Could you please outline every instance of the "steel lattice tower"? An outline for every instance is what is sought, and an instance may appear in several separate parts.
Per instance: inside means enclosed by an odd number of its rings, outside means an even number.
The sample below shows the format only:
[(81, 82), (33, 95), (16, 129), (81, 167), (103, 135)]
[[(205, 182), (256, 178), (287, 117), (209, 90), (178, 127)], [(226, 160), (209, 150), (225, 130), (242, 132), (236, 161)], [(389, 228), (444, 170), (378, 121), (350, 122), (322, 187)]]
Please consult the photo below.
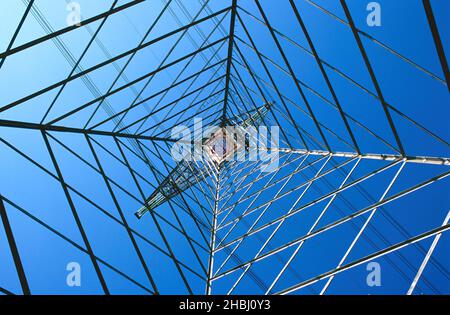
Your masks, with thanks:
[[(407, 91), (407, 78), (420, 77), (444, 105), (427, 98), (430, 111), (446, 113), (450, 79), (441, 24), (435, 15), (439, 4), (428, 0), (416, 1), (433, 55), (427, 56), (440, 66), (439, 73), (413, 60), (409, 51), (401, 51), (362, 29), (356, 9), (344, 0), (334, 0), (335, 8), (313, 0), (281, 1), (276, 9), (266, 1), (163, 0), (157, 5), (148, 0), (110, 1), (109, 6), (82, 17), (78, 25), (56, 27), (40, 1), (23, 0), (19, 2), (20, 18), (12, 22), (15, 29), (0, 31), (9, 41), (0, 54), (0, 137), (2, 160), (0, 195), (0, 248), (8, 276), (0, 279), (0, 292), (7, 294), (68, 293), (221, 294), (282, 294), (377, 293), (365, 285), (368, 263), (377, 261), (392, 281), (384, 293), (448, 293), (449, 260), (442, 242), (448, 239), (449, 219), (448, 181), (450, 162), (449, 135), (398, 101), (385, 81), (381, 64), (395, 64)], [(233, 161), (175, 162), (171, 156), (171, 147), (179, 140), (170, 135), (176, 125), (194, 128), (194, 118), (202, 118), (204, 125), (219, 126), (214, 137), (200, 140), (205, 147), (226, 125), (280, 126), (280, 145), (267, 150), (277, 153), (278, 168), (267, 173), (265, 161)], [(327, 38), (312, 21), (315, 16), (334, 26), (328, 30), (345, 33), (343, 46), (327, 50)], [(48, 80), (28, 69), (25, 61), (46, 57), (44, 62), (56, 64), (55, 77)], [(65, 286), (66, 264), (73, 260), (82, 266), (83, 284), (79, 289)], [(6, 85), (14, 75), (33, 77), (36, 86), (22, 86), (18, 94)], [(354, 71), (340, 64), (339, 50), (346, 46), (355, 54)], [(428, 93), (425, 85), (415, 84), (413, 93)], [(21, 34), (40, 29), (24, 41)], [(112, 41), (105, 35), (118, 32)], [(287, 28), (279, 20), (290, 20)]]

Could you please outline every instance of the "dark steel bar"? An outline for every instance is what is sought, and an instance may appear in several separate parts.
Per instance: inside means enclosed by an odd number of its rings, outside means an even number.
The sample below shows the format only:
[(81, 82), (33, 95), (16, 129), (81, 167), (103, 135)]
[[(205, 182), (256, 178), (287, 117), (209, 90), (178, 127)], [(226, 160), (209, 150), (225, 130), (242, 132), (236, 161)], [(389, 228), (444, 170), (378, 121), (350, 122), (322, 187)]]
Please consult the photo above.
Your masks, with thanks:
[(371, 64), (362, 42), (351, 15), (346, 3), (345, 0), (340, 0), (343, 9), (350, 25), (353, 34), (365, 63), (370, 75), (372, 81), (376, 90), (381, 103), (390, 126), (391, 130), (394, 135), (396, 142), (401, 154), (405, 157), (405, 152), (399, 136), (388, 108), (387, 104), (385, 100)]
[(223, 110), (222, 119), (222, 125), (226, 124), (225, 123), (226, 117), (226, 111), (228, 103), (229, 85), (230, 80), (230, 76), (232, 57), (234, 38), (235, 25), (236, 15), (236, 10), (237, 0), (233, 0), (231, 8), (231, 14), (230, 23), (229, 38), (227, 58), (226, 78), (225, 89), (225, 94)]
[(3, 198), (0, 194), (0, 214), (5, 232), (11, 252), (20, 282), (22, 288), (23, 294), (27, 295), (31, 294), (30, 290), (26, 276), (17, 246), (11, 226), (8, 217), (3, 201)]
[(146, 0), (135, 0), (114, 9), (110, 10), (98, 15), (79, 22), (79, 26), (77, 25), (70, 26), (59, 30), (53, 33), (49, 34), (37, 39), (11, 49), (4, 52), (0, 54), (0, 58), (4, 58), (26, 49), (53, 38), (59, 36), (68, 32), (96, 21), (102, 19), (107, 16), (114, 14), (131, 7), (140, 3), (144, 2)]
[[(11, 49), (28, 15), (33, 5), (35, 0), (31, 0), (26, 8), (26, 9), (16, 29), (6, 50), (6, 53), (8, 53)], [(0, 58), (0, 69), (1, 69), (6, 59), (6, 57), (2, 57), (4, 58)]]
[(81, 235), (89, 255), (92, 263), (102, 287), (105, 294), (109, 295), (109, 291), (97, 260), (94, 254), (87, 236), (85, 232), (69, 192), (67, 186), (64, 182), (64, 179), (61, 171), (48, 139), (48, 137), (45, 130), (42, 130), (42, 135), (47, 148), (47, 150), (50, 156), (54, 167), (57, 173), (58, 178), (60, 179), (61, 185), (77, 225), (79, 231)]
[(434, 16), (433, 12), (432, 7), (429, 0), (423, 0), (423, 6), (424, 6), (430, 29), (432, 33), (437, 52), (439, 57), (442, 69), (447, 83), (447, 87), (450, 93), (450, 74), (447, 60), (443, 46), (441, 40), (439, 32)]

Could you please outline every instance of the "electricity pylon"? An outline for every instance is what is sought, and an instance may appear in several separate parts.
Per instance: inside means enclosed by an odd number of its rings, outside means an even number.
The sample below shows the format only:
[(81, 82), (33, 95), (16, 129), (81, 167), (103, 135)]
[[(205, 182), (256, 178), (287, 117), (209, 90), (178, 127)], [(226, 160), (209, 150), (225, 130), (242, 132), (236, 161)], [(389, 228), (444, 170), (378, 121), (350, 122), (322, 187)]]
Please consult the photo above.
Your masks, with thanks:
[[(194, 152), (187, 153), (146, 200), (146, 205), (140, 208), (135, 214), (139, 219), (148, 211), (151, 211), (165, 202), (208, 177), (212, 174), (215, 174), (220, 167), (232, 159), (240, 148), (241, 143), (243, 142), (243, 146), (248, 152), (250, 140), (245, 135), (245, 128), (252, 126), (257, 127), (261, 124), (270, 108), (271, 103), (267, 103), (242, 117), (236, 117), (235, 123), (239, 124), (231, 127), (236, 127), (233, 134), (230, 134), (228, 126), (218, 127), (214, 127), (212, 135), (199, 139), (195, 139), (194, 143), (199, 140), (201, 143), (200, 149), (194, 144), (193, 148)], [(195, 159), (196, 156), (201, 158), (199, 160)], [(238, 139), (244, 139), (239, 142)]]

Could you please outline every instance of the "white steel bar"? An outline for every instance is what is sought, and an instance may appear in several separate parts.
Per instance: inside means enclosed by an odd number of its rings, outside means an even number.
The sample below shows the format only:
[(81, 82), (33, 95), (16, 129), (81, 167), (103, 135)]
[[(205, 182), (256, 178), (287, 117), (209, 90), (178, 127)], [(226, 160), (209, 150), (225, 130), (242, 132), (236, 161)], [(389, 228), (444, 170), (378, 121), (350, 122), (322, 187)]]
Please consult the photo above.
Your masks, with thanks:
[[(288, 148), (280, 148), (278, 149), (271, 149), (273, 150), (277, 150), (281, 152), (293, 153), (297, 153), (302, 154), (308, 153), (312, 155), (326, 155), (330, 154), (337, 157), (360, 157), (363, 159), (369, 159), (389, 161), (393, 161), (404, 158), (400, 155), (388, 154), (384, 154), (368, 153), (359, 155), (358, 153), (348, 152), (331, 152), (319, 150), (290, 149)], [(419, 156), (418, 156), (405, 156), (407, 163), (431, 164), (438, 165), (443, 165), (450, 166), (450, 158), (446, 157)]]
[(300, 289), (304, 287), (317, 282), (321, 280), (344, 271), (348, 270), (372, 260), (383, 256), (401, 249), (407, 246), (423, 240), (429, 237), (448, 231), (450, 228), (450, 224), (446, 224), (446, 225), (439, 227), (424, 233), (417, 236), (391, 246), (377, 252), (369, 255), (345, 265), (334, 269), (315, 277), (286, 289), (276, 293), (276, 294), (281, 295), (285, 295)]
[[(285, 219), (281, 219), (283, 220), (280, 220), (277, 226), (266, 240), (263, 245), (258, 251), (254, 258), (255, 259), (257, 259), (262, 252), (266, 247), (268, 243), (272, 240), (275, 235), (284, 223)], [(288, 211), (287, 214), (290, 214), (294, 209), (297, 204), (302, 198), (309, 189), (314, 182), (314, 180), (313, 180), (309, 182), (309, 183)], [(247, 272), (251, 267), (253, 263), (252, 261), (251, 263), (247, 264), (247, 265), (244, 270), (228, 292), (228, 294), (231, 294), (236, 287)], [(313, 178), (317, 178), (318, 176), (322, 171), (328, 163), (332, 157), (330, 155), (319, 169)]]
[[(411, 295), (413, 292), (429, 260), (440, 238), (442, 234), (443, 233), (438, 233), (435, 237), (417, 273), (407, 293), (407, 295)], [(450, 217), (450, 211), (449, 211), (442, 225), (443, 226), (447, 225), (449, 221)]]
[[(302, 243), (299, 243), (296, 249), (279, 273), (273, 281), (267, 290), (265, 294), (269, 294), (280, 278), (292, 261), (294, 259), (304, 243), (304, 241), (300, 242)], [(318, 224), (338, 194), (334, 194), (332, 198), (329, 201), (313, 224), (307, 234), (307, 236), (311, 234)], [(358, 165), (361, 160), (362, 159), (358, 159), (347, 175), (344, 179), (339, 187), (340, 188), (342, 188), (350, 177)]]
[[(365, 208), (364, 208), (349, 215), (333, 222), (315, 231), (308, 236), (303, 236), (289, 242), (256, 258), (234, 267), (226, 271), (219, 275), (215, 276), (214, 280), (218, 279), (244, 267), (249, 264), (266, 258), (297, 244), (302, 241), (323, 233), (333, 228), (341, 225), (353, 219), (371, 211), (373, 209), (382, 206), (416, 191), (433, 183), (450, 176), (450, 171), (438, 175), (400, 192), (392, 196)], [(282, 219), (282, 216), (280, 218), (271, 222), (270, 225)], [(286, 214), (284, 218), (289, 217)], [(216, 249), (217, 252), (219, 249)], [(305, 208), (303, 207), (299, 209)]]
[[(338, 268), (344, 263), (353, 248), (368, 225), (375, 214), (378, 208), (374, 208), (359, 231), (356, 236), (353, 240), (343, 257), (341, 259), (337, 267)], [(397, 179), (404, 167), (406, 162), (404, 160), (403, 162), (397, 171), (382, 195), (379, 201), (385, 200), (384, 199), (391, 188)], [(330, 277), (329, 277), (326, 283), (322, 289), (319, 295), (323, 295), (330, 285), (332, 280), (334, 279), (334, 275)]]

